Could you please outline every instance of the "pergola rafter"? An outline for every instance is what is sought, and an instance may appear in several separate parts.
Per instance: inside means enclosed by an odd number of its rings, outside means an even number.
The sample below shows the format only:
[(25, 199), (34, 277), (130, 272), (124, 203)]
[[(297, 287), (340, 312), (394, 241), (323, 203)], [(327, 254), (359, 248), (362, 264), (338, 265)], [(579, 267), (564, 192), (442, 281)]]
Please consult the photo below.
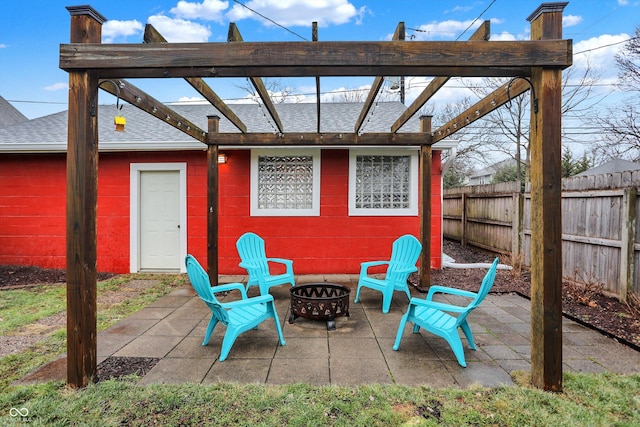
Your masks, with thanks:
[[(354, 133), (358, 134), (360, 131), (378, 93), (384, 82), (384, 76), (376, 76), (363, 107), (354, 127)], [(397, 41), (405, 41), (405, 26), (404, 22), (400, 22), (396, 28), (392, 40)]]
[(432, 137), (432, 142), (435, 143), (450, 136), (462, 128), (494, 111), (507, 103), (512, 99), (522, 94), (531, 88), (528, 80), (515, 78), (515, 79), (506, 83), (460, 114), (434, 131)]
[[(252, 76), (248, 76), (251, 82), (263, 103), (275, 125), (280, 133), (283, 133), (284, 131), (281, 121), (264, 83), (260, 77)], [(228, 34), (228, 42), (243, 42), (243, 39), (235, 23), (230, 23)]]
[(144, 111), (169, 124), (173, 127), (201, 142), (206, 143), (206, 132), (192, 122), (158, 100), (149, 95), (128, 81), (117, 79), (107, 79), (105, 80), (100, 80), (99, 87), (109, 93), (126, 101), (132, 105)]
[[(97, 122), (97, 94), (100, 80), (114, 80), (118, 86), (123, 78), (295, 77), (352, 76), (434, 76), (433, 93), (448, 77), (519, 77), (510, 86), (509, 96), (503, 87), (451, 122), (432, 133), (428, 116), (421, 121), (421, 132), (417, 134), (398, 133), (399, 126), (387, 134), (287, 134), (280, 123), (279, 134), (219, 133), (219, 118), (209, 117), (208, 131), (195, 138), (207, 144), (208, 162), (208, 252), (210, 273), (217, 281), (218, 195), (218, 167), (216, 159), (219, 144), (284, 146), (289, 145), (411, 145), (420, 147), (420, 239), (423, 245), (422, 277), (428, 280), (431, 206), (431, 145), (448, 125), (451, 135), (472, 121), (471, 112), (477, 117), (498, 107), (530, 87), (537, 96), (538, 112), (531, 112), (532, 259), (532, 381), (541, 389), (558, 391), (562, 390), (561, 233), (561, 71), (572, 63), (572, 41), (562, 39), (562, 12), (567, 3), (544, 3), (530, 16), (532, 40), (491, 42), (474, 40), (463, 42), (329, 42), (193, 43), (101, 44), (101, 26), (106, 19), (89, 6), (70, 7), (71, 19), (70, 43), (60, 45), (60, 68), (69, 72), (69, 105), (67, 171), (67, 383), (76, 387), (86, 386), (96, 372), (96, 279), (98, 131)], [(155, 100), (140, 91), (132, 98), (120, 97), (148, 111)], [(256, 87), (275, 122), (280, 122), (266, 90)], [(242, 40), (232, 27), (229, 40)], [(161, 119), (177, 116), (169, 108)]]
[[(441, 77), (434, 77), (427, 86), (415, 100), (391, 127), (391, 132), (396, 132), (416, 113), (421, 109), (424, 104), (436, 94), (438, 90), (444, 86), (450, 78), (449, 76)], [(470, 40), (479, 40), (488, 41), (490, 36), (490, 21), (484, 21), (482, 25), (474, 32), (470, 38)]]
[[(211, 88), (202, 78), (196, 77), (185, 77), (185, 80), (225, 117), (243, 133), (247, 131), (246, 126), (228, 106)], [(145, 43), (167, 43), (166, 39), (150, 24), (145, 25), (144, 39)]]

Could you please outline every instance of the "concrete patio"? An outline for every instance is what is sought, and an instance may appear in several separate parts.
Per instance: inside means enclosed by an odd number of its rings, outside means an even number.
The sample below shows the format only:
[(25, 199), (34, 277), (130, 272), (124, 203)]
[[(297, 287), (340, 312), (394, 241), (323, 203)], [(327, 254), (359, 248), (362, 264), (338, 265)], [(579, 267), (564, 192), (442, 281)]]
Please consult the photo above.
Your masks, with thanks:
[[(476, 384), (489, 387), (512, 384), (510, 373), (515, 370), (530, 371), (530, 301), (517, 295), (489, 295), (480, 307), (470, 315), (470, 323), (478, 347), (478, 351), (471, 351), (463, 340), (468, 368), (460, 367), (446, 341), (423, 331), (415, 335), (407, 324), (399, 352), (392, 349), (399, 321), (407, 305), (406, 295), (396, 292), (389, 314), (381, 314), (381, 293), (366, 289), (362, 291), (360, 304), (353, 303), (358, 276), (327, 275), (297, 277), (297, 284), (326, 281), (351, 286), (349, 317), (336, 318), (337, 330), (328, 331), (325, 322), (299, 318), (289, 324), (290, 286), (271, 288), (286, 342), (285, 346), (279, 346), (275, 328), (271, 319), (240, 336), (224, 362), (217, 361), (225, 326), (217, 326), (208, 346), (200, 346), (210, 317), (210, 311), (190, 287), (181, 288), (147, 306), (98, 335), (98, 363), (112, 357), (150, 357), (162, 359), (139, 381), (140, 385), (158, 383), (204, 383), (227, 382), (272, 384), (307, 383), (313, 385), (354, 385), (374, 383), (388, 384), (467, 387)], [(631, 373), (640, 372), (640, 352), (568, 319), (563, 320), (563, 359), (565, 371)], [(44, 378), (36, 372), (22, 381), (57, 379), (65, 378)], [(244, 277), (222, 277), (220, 282), (245, 281)], [(255, 286), (248, 295), (258, 294)], [(66, 360), (62, 358), (54, 363), (65, 364)], [(416, 296), (425, 297), (412, 289)]]

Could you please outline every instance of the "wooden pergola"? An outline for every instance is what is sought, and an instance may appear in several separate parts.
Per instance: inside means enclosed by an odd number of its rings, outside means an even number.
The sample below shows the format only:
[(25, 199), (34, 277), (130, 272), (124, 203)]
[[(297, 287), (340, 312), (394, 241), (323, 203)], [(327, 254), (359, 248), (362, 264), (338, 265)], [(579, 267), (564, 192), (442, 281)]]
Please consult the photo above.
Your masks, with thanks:
[[(532, 97), (531, 130), (532, 266), (531, 271), (532, 383), (540, 389), (562, 391), (561, 136), (561, 71), (572, 64), (572, 41), (562, 39), (562, 12), (567, 3), (542, 3), (530, 16), (531, 40), (489, 42), (489, 22), (484, 23), (467, 42), (408, 42), (404, 40), (404, 25), (400, 23), (391, 42), (319, 42), (315, 23), (312, 42), (244, 42), (236, 26), (231, 24), (227, 43), (167, 43), (154, 28), (147, 25), (144, 44), (101, 44), (101, 28), (106, 19), (89, 6), (68, 7), (71, 17), (70, 43), (60, 45), (60, 67), (69, 73), (69, 104), (67, 172), (67, 384), (83, 388), (93, 379), (97, 369), (97, 266), (98, 88), (109, 91), (207, 145), (208, 163), (208, 269), (213, 281), (218, 279), (218, 147), (222, 145), (249, 146), (420, 146), (420, 238), (423, 244), (420, 273), (423, 286), (430, 286), (431, 153), (433, 145), (530, 89)], [(422, 118), (420, 133), (401, 133), (397, 131), (453, 76), (478, 77), (508, 77), (512, 80), (445, 125), (433, 130), (429, 118)], [(352, 133), (330, 134), (320, 128), (320, 78), (328, 76), (375, 76), (370, 92)], [(209, 117), (208, 130), (203, 130), (130, 83), (125, 78), (183, 78), (239, 129), (239, 133), (219, 133), (219, 117)], [(317, 109), (318, 125), (316, 133), (286, 133), (261, 77), (315, 77), (318, 94)], [(429, 85), (385, 133), (362, 133), (362, 126), (383, 83), (383, 76), (434, 76)], [(246, 126), (202, 79), (244, 77), (250, 79), (277, 128), (278, 133), (248, 133)]]

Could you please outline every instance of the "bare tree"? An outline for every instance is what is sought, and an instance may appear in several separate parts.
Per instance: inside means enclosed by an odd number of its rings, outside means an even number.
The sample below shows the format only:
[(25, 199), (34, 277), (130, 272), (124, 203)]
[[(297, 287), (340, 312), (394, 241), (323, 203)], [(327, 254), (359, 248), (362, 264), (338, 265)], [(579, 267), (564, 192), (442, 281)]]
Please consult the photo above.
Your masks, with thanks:
[[(487, 152), (484, 148), (484, 141), (478, 137), (474, 129), (468, 128), (463, 128), (455, 133), (452, 138), (458, 141), (457, 149), (443, 152), (443, 164), (448, 168), (444, 172), (444, 183), (446, 188), (454, 186), (460, 186), (463, 182), (463, 177), (469, 176), (474, 169), (474, 165), (487, 163)], [(433, 123), (446, 123), (459, 115), (471, 106), (471, 102), (470, 98), (465, 98), (456, 103), (448, 103), (445, 107), (434, 112), (432, 108), (423, 107), (420, 111), (418, 115), (428, 115), (433, 116)]]
[[(484, 150), (499, 153), (515, 160), (516, 170), (515, 176), (523, 176), (521, 168), (525, 170), (525, 180), (529, 179), (529, 167), (531, 154), (529, 137), (530, 113), (530, 92), (526, 92), (505, 105), (495, 110), (481, 121), (482, 131), (480, 138), (484, 141)], [(568, 68), (563, 74), (563, 97), (562, 112), (563, 116), (570, 113), (578, 119), (587, 117), (589, 111), (606, 95), (600, 95), (595, 92), (595, 87), (599, 77), (587, 60), (585, 68)], [(467, 83), (467, 87), (481, 99), (509, 80), (502, 78), (484, 78), (479, 84)], [(570, 133), (563, 128), (562, 136), (563, 142), (581, 142), (575, 140)]]
[(613, 158), (622, 158), (634, 161), (640, 161), (640, 103), (638, 95), (640, 91), (640, 26), (635, 29), (634, 36), (627, 41), (622, 51), (616, 57), (616, 62), (619, 69), (618, 82), (620, 89), (631, 94), (621, 105), (607, 109), (604, 114), (595, 118), (595, 122), (602, 128), (602, 139), (593, 144), (592, 148), (600, 161), (604, 161)]
[[(294, 88), (290, 86), (283, 85), (280, 79), (274, 79), (267, 78), (262, 79), (265, 87), (273, 103), (277, 104), (279, 103), (290, 102), (296, 98), (296, 92)], [(247, 78), (245, 85), (235, 85), (240, 89), (246, 92), (249, 96), (249, 98), (257, 103), (261, 102), (260, 97), (255, 88)]]

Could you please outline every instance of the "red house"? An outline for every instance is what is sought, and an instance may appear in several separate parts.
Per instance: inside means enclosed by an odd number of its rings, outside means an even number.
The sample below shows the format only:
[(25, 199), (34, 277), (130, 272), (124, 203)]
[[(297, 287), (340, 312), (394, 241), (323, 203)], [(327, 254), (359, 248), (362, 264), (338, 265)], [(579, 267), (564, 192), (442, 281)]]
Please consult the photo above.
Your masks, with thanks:
[[(295, 274), (332, 273), (358, 273), (362, 261), (389, 258), (392, 240), (405, 233), (419, 236), (418, 197), (418, 148), (356, 147), (219, 147), (225, 162), (219, 169), (219, 273), (223, 274), (243, 274), (235, 247), (236, 238), (250, 230), (265, 238), (268, 255), (293, 259)], [(97, 271), (121, 273), (148, 271), (184, 271), (184, 256), (189, 252), (206, 264), (207, 246), (207, 147), (159, 120), (129, 105), (119, 112), (114, 105), (99, 106), (98, 248)], [(0, 127), (0, 264), (33, 265), (49, 268), (65, 268), (67, 112)], [(433, 146), (432, 181), (431, 266), (441, 267), (442, 238), (441, 219), (441, 151), (453, 145), (441, 142)], [(322, 132), (349, 132), (363, 107), (361, 103), (322, 103)], [(316, 132), (316, 104), (277, 104), (278, 114), (286, 132)], [(387, 132), (406, 107), (399, 102), (379, 103), (369, 116), (363, 132)], [(276, 132), (260, 105), (236, 104), (230, 107), (252, 132)], [(206, 130), (208, 115), (220, 115), (211, 105), (173, 105), (174, 110)], [(419, 120), (413, 117), (399, 132), (418, 132)], [(124, 133), (115, 130), (114, 115), (127, 117)], [(239, 132), (227, 119), (220, 119), (220, 132)]]

